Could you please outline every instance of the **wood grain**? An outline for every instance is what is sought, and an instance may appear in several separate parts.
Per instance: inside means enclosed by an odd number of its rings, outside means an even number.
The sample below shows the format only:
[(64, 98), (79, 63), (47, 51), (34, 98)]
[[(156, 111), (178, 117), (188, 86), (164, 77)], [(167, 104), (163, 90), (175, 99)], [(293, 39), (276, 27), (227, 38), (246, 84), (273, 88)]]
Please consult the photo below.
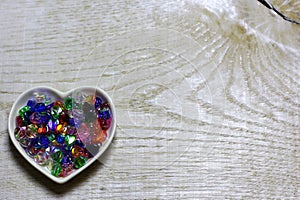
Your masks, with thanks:
[[(30, 199), (34, 198), (59, 199), (264, 199), (300, 199), (300, 134), (299, 129), (300, 95), (300, 31), (299, 26), (286, 22), (255, 1), (197, 1), (193, 0), (175, 1), (115, 1), (1, 1), (0, 6), (0, 95), (0, 131), (1, 165), (0, 169), (1, 199)], [(33, 169), (21, 156), (10, 141), (7, 131), (7, 119), (14, 99), (25, 90), (40, 85), (50, 86), (65, 91), (81, 85), (99, 86), (110, 94), (116, 106), (118, 123), (115, 139), (106, 154), (84, 172), (65, 185), (57, 185)], [(293, 13), (299, 13), (299, 8), (294, 7)], [(280, 7), (285, 10), (286, 5)]]

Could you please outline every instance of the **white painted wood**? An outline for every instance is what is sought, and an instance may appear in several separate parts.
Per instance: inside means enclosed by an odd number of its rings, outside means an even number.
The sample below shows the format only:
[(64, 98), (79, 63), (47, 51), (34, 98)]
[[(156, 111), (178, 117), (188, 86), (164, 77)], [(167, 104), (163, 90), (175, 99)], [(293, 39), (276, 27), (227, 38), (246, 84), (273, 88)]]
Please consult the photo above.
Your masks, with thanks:
[[(186, 199), (200, 198), (217, 199), (267, 199), (271, 198), (296, 199), (300, 197), (300, 151), (299, 146), (300, 76), (299, 63), (300, 27), (286, 22), (255, 1), (208, 1), (186, 0), (182, 1), (19, 1), (1, 1), (0, 6), (0, 121), (1, 199), (37, 199), (41, 198), (52, 199)], [(115, 102), (118, 120), (117, 131), (113, 144), (107, 153), (80, 175), (65, 185), (56, 184), (30, 166), (19, 154), (10, 141), (7, 131), (7, 119), (13, 102), (22, 91), (41, 84), (65, 91), (81, 85), (97, 86), (106, 90)]]

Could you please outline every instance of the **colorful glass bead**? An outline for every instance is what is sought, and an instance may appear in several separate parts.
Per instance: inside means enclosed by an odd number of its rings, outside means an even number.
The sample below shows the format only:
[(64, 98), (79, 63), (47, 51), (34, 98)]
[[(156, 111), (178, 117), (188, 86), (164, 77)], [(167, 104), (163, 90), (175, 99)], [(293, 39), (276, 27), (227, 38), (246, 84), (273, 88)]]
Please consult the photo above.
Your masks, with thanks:
[(23, 120), (21, 116), (17, 116), (15, 122), (16, 127), (20, 127), (23, 126)]
[(56, 131), (57, 126), (59, 123), (59, 121), (58, 120), (54, 120), (50, 119), (47, 124), (47, 125), (49, 129), (49, 131)]
[(60, 114), (63, 110), (59, 107), (55, 106), (53, 106), (53, 108), (52, 106), (50, 110), (52, 111), (50, 111), (53, 118), (54, 119), (58, 119)]
[(29, 138), (33, 138), (37, 137), (38, 132), (38, 128), (37, 125), (33, 124), (31, 124), (27, 126), (26, 129), (26, 136)]
[(34, 157), (34, 161), (40, 165), (42, 166), (46, 165), (47, 162), (49, 158), (49, 153), (44, 150), (42, 150), (38, 152)]
[(44, 103), (37, 103), (35, 106), (35, 110), (34, 108), (35, 112), (45, 112), (46, 111), (46, 107)]
[(40, 124), (41, 122), (41, 117), (39, 112), (35, 112), (31, 114), (30, 118), (29, 118), (31, 123), (36, 124)]
[(22, 138), (28, 137), (26, 135), (26, 127), (16, 127), (14, 131), (15, 137), (18, 141)]
[(69, 116), (66, 112), (62, 112), (59, 117), (59, 122), (62, 124), (67, 124), (69, 121)]
[(26, 153), (31, 157), (35, 156), (40, 150), (34, 147), (35, 145), (34, 146), (35, 141), (33, 139), (29, 144), (26, 149)]
[(62, 171), (62, 167), (59, 163), (55, 162), (52, 167), (51, 170), (51, 174), (55, 176), (59, 176), (60, 175)]
[(27, 111), (30, 111), (30, 107), (29, 106), (25, 106), (23, 107), (19, 110), (19, 114), (23, 119), (25, 114)]
[(35, 108), (36, 102), (35, 100), (28, 100), (27, 102), (27, 106), (31, 107), (30, 108), (30, 111), (33, 112), (34, 112)]
[(38, 128), (38, 133), (41, 134), (47, 134), (49, 131), (48, 127), (46, 126), (48, 125), (43, 124), (39, 127)]
[(74, 161), (74, 167), (75, 169), (79, 169), (80, 168), (86, 164), (86, 158), (84, 157), (77, 157), (79, 158), (75, 158)]
[(110, 128), (112, 120), (112, 118), (106, 119), (104, 119), (98, 118), (98, 120), (102, 129), (104, 130), (108, 130)]
[(73, 106), (73, 99), (69, 97), (65, 99), (65, 107), (67, 110), (71, 110)]
[(101, 106), (103, 101), (102, 100), (100, 97), (95, 96), (94, 105), (95, 109), (97, 109)]
[(70, 145), (74, 143), (75, 143), (76, 139), (76, 136), (74, 135), (66, 135), (65, 137), (65, 141), (66, 145)]
[(101, 130), (99, 131), (94, 133), (92, 139), (92, 143), (95, 144), (99, 144), (105, 142), (106, 138), (107, 138), (107, 134), (106, 130)]
[(71, 126), (67, 126), (67, 134), (71, 135), (75, 135), (77, 133), (77, 129), (73, 126), (69, 125)]
[(53, 153), (51, 157), (52, 159), (53, 160), (57, 162), (61, 162), (61, 161), (63, 157), (63, 152), (61, 151), (57, 151)]
[(77, 145), (75, 145), (72, 149), (72, 155), (76, 158), (82, 156), (86, 155), (85, 154), (84, 148), (81, 147)]
[(103, 107), (98, 110), (98, 114), (97, 117), (103, 119), (103, 120), (107, 120), (107, 119), (111, 118), (111, 113), (110, 108), (106, 105), (103, 106)]
[(58, 124), (56, 128), (56, 132), (58, 133), (62, 133), (61, 134), (65, 132), (66, 131), (66, 127), (62, 124)]
[(50, 141), (46, 135), (40, 135), (37, 139), (36, 143), (35, 144), (35, 148), (47, 148), (49, 146), (50, 142)]
[(56, 137), (56, 141), (61, 144), (64, 143), (65, 139), (65, 137), (61, 134), (57, 134)]

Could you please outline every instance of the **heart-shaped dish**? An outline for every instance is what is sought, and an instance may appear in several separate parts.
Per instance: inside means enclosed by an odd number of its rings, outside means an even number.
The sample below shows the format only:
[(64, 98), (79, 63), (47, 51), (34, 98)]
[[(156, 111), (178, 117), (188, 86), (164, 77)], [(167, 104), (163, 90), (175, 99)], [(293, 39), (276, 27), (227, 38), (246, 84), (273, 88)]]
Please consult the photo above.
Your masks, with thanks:
[[(76, 88), (68, 92), (64, 93), (52, 88), (48, 87), (36, 87), (26, 91), (19, 96), (14, 103), (11, 110), (9, 117), (8, 123), (9, 134), (13, 144), (18, 150), (25, 159), (38, 170), (55, 182), (60, 184), (64, 183), (68, 181), (84, 170), (101, 156), (108, 147), (112, 141), (115, 133), (116, 125), (116, 117), (114, 104), (106, 92), (98, 88), (94, 87), (82, 87)], [(106, 102), (106, 105), (109, 105), (111, 116), (110, 126), (108, 128), (105, 133), (105, 139), (100, 142), (102, 143), (93, 146), (92, 152), (87, 148), (89, 156), (85, 161), (84, 165), (71, 170), (71, 172), (67, 175), (62, 177), (58, 176), (54, 176), (51, 172), (48, 167), (40, 165), (34, 160), (32, 156), (30, 157), (24, 146), (21, 146), (20, 142), (16, 139), (16, 135), (15, 130), (17, 127), (16, 117), (20, 115), (20, 109), (27, 105), (28, 100), (32, 99), (38, 95), (48, 98), (49, 102), (57, 100), (63, 102), (67, 98), (77, 99), (82, 100), (82, 96), (93, 96), (101, 99), (101, 102)], [(59, 145), (61, 144), (58, 144), (56, 140), (55, 142)], [(53, 134), (55, 138), (55, 134), (53, 133)], [(93, 129), (93, 125), (91, 125)], [(64, 135), (61, 137), (65, 137)]]

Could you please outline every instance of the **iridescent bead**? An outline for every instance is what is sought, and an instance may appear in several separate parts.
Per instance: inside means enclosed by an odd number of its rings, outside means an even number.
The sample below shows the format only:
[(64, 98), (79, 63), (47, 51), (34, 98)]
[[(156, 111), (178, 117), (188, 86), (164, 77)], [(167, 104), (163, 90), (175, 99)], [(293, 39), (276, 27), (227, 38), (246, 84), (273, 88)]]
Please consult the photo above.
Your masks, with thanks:
[(75, 143), (76, 139), (76, 136), (72, 135), (66, 135), (65, 137), (65, 141), (66, 145), (70, 145), (74, 143)]
[(73, 157), (77, 158), (78, 157), (86, 155), (85, 154), (84, 148), (81, 147), (77, 145), (75, 145), (72, 150), (72, 153)]
[(73, 106), (73, 99), (69, 97), (65, 99), (65, 107), (67, 110), (71, 110)]
[(16, 127), (14, 131), (15, 137), (17, 141), (18, 139), (18, 141), (22, 138), (27, 137), (26, 134), (26, 127)]
[(58, 151), (54, 152), (51, 156), (52, 160), (53, 160), (57, 162), (61, 162), (61, 161), (63, 157), (63, 152), (61, 151)]
[(49, 156), (48, 152), (47, 152), (43, 150), (42, 150), (38, 152), (34, 157), (35, 162), (42, 166), (46, 165), (47, 162), (49, 158)]
[(61, 174), (62, 170), (62, 166), (58, 163), (56, 163), (58, 162), (54, 163), (51, 170), (51, 174), (57, 177), (58, 176)]
[(67, 126), (67, 134), (71, 135), (75, 135), (77, 133), (77, 129), (73, 126)]
[(65, 177), (71, 174), (73, 169), (73, 164), (68, 164), (70, 165), (62, 165), (62, 172), (58, 175), (61, 177)]
[(79, 158), (75, 158), (74, 161), (74, 167), (75, 169), (79, 169), (80, 168), (86, 164), (86, 158), (82, 157), (77, 157)]
[(46, 111), (46, 107), (44, 103), (37, 103), (35, 106), (35, 110), (34, 108), (35, 112), (45, 112)]
[(57, 126), (59, 123), (59, 121), (58, 120), (54, 120), (50, 119), (47, 124), (47, 125), (49, 129), (49, 131), (56, 131)]
[(19, 111), (19, 115), (23, 118), (24, 118), (24, 114), (28, 111), (30, 111), (30, 107), (29, 106), (26, 106), (22, 107)]
[(34, 138), (36, 137), (38, 133), (38, 129), (37, 125), (33, 124), (31, 124), (27, 126), (26, 131), (26, 136), (29, 138)]
[(54, 103), (54, 107), (59, 107), (63, 110), (65, 110), (64, 102), (60, 101), (61, 100), (56, 100)]
[(25, 151), (26, 151), (27, 154), (31, 157), (35, 156), (40, 150), (34, 147), (35, 145), (33, 144), (37, 141), (33, 140), (32, 140), (27, 147)]
[(22, 138), (21, 138), (18, 140), (20, 145), (24, 148), (27, 148), (29, 145), (31, 141), (31, 139), (26, 137)]
[(40, 124), (41, 122), (41, 117), (39, 112), (35, 112), (31, 114), (30, 118), (29, 118), (31, 123), (36, 124)]

